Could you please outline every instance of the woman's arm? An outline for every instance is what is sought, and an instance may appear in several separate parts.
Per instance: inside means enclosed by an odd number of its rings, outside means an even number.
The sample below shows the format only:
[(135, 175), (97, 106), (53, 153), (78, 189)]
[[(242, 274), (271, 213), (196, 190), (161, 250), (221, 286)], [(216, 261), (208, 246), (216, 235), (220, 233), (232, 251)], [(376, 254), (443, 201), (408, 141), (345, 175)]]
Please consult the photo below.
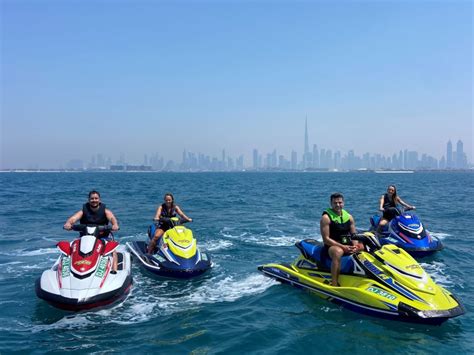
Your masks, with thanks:
[(162, 210), (162, 206), (161, 205), (157, 208), (154, 218), (154, 220), (159, 220), (161, 215)]
[(178, 215), (189, 222), (192, 222), (192, 219), (185, 215), (183, 211), (179, 208), (176, 204), (175, 209)]
[(384, 203), (384, 195), (382, 195), (379, 201), (379, 211), (382, 211), (383, 213), (384, 209), (383, 207)]
[(398, 196), (397, 197), (398, 203), (399, 203), (403, 206), (407, 208), (414, 209), (414, 206), (410, 205), (405, 202)]

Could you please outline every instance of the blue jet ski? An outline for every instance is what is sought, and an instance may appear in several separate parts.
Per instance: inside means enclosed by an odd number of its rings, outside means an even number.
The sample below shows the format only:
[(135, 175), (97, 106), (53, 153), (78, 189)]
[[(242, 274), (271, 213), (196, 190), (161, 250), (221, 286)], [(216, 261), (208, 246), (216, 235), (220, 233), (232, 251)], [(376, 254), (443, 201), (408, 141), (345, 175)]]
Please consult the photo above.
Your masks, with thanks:
[[(401, 211), (397, 208), (391, 208), (396, 216), (390, 222), (385, 225), (379, 238), (382, 245), (389, 244), (393, 244), (405, 250), (415, 258), (421, 258), (432, 254), (444, 248), (444, 246), (438, 238), (430, 235), (418, 217), (412, 213), (407, 213), (410, 209), (405, 209)], [(374, 215), (370, 220), (371, 226), (370, 231), (376, 231), (381, 218), (379, 215)]]
[[(166, 231), (160, 239), (154, 253), (149, 255), (148, 250), (148, 244), (144, 241), (140, 241), (126, 242), (127, 246), (132, 253), (139, 261), (144, 268), (154, 274), (161, 277), (186, 279), (198, 276), (204, 273), (212, 267), (212, 263), (208, 254), (199, 250), (196, 240), (193, 236), (192, 231), (181, 224), (185, 222), (173, 217), (168, 221), (173, 227)], [(148, 228), (148, 236), (150, 239), (154, 236), (157, 226), (153, 224)]]

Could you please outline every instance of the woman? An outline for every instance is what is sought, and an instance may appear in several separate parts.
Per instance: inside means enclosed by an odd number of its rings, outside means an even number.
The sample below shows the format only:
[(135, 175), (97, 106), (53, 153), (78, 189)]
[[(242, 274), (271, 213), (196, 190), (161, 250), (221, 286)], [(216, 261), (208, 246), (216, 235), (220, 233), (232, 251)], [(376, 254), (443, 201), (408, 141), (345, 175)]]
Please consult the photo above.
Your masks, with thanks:
[(183, 219), (189, 222), (192, 222), (192, 219), (186, 216), (182, 211), (179, 206), (174, 204), (174, 196), (170, 193), (166, 193), (164, 196), (164, 203), (160, 205), (157, 209), (154, 219), (154, 221), (158, 223), (158, 227), (155, 232), (153, 238), (149, 244), (148, 249), (148, 254), (153, 254), (156, 244), (166, 230), (170, 229), (171, 227), (170, 223), (166, 221), (159, 221), (163, 218), (169, 218), (176, 217), (177, 214)]
[(379, 210), (383, 212), (383, 215), (378, 225), (377, 229), (377, 233), (381, 233), (385, 225), (398, 214), (397, 209), (397, 203), (409, 209), (415, 209), (415, 206), (412, 206), (406, 203), (398, 196), (397, 191), (395, 185), (389, 185), (387, 189), (387, 193), (381, 196), (379, 203)]

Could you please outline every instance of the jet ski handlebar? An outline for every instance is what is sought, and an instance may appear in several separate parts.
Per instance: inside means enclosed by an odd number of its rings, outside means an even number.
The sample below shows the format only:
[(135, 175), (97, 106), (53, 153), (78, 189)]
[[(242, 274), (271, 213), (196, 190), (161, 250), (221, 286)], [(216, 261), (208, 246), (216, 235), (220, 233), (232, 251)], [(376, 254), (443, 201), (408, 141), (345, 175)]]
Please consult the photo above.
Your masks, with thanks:
[(153, 219), (154, 223), (159, 223), (161, 222), (168, 223), (174, 226), (179, 225), (181, 225), (185, 223), (189, 223), (190, 221), (187, 220), (182, 218), (172, 217), (161, 217), (158, 219)]
[(112, 230), (112, 226), (108, 225), (96, 225), (78, 224), (74, 224), (76, 225), (72, 225), (72, 230), (80, 232), (84, 232), (87, 231), (87, 227), (96, 227), (99, 232), (111, 232)]
[(384, 209), (384, 212), (388, 212), (394, 215), (395, 216), (399, 216), (406, 212), (413, 210), (417, 209), (416, 208), (415, 206), (410, 206), (406, 207), (404, 206), (400, 208), (396, 207), (389, 207)]
[(112, 226), (108, 225), (94, 225), (80, 224), (76, 224), (71, 227), (71, 229), (80, 233), (80, 236), (88, 235), (92, 235), (96, 237), (97, 238), (104, 238), (109, 236), (113, 239), (114, 239)]
[(378, 239), (374, 234), (370, 233), (356, 233), (351, 235), (351, 240), (355, 240), (360, 242), (364, 244), (364, 246), (370, 250), (377, 250), (381, 248), (381, 245)]

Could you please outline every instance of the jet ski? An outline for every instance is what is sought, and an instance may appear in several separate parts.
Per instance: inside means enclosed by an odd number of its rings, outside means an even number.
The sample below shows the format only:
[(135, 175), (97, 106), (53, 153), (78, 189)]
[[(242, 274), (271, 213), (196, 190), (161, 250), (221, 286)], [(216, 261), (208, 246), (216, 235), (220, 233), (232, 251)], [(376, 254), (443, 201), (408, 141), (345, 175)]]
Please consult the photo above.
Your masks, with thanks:
[[(144, 241), (139, 241), (127, 242), (126, 244), (129, 249), (145, 269), (160, 277), (186, 279), (198, 276), (204, 273), (212, 267), (211, 257), (208, 254), (199, 250), (195, 239), (191, 230), (182, 225), (184, 221), (174, 217), (166, 220), (160, 218), (166, 223), (170, 223), (172, 228), (168, 229), (159, 240), (156, 248), (153, 254), (148, 254), (148, 244)], [(148, 228), (148, 237), (152, 239), (155, 233), (157, 226), (153, 224)]]
[(292, 264), (282, 263), (273, 263), (259, 266), (258, 269), (267, 276), (299, 288), (311, 291), (322, 297), (351, 310), (369, 315), (395, 320), (431, 324), (440, 324), (448, 319), (465, 313), (464, 307), (456, 297), (444, 288), (436, 284), (417, 262), (407, 252), (393, 244), (380, 245), (377, 238), (371, 233), (367, 232), (353, 237), (365, 245), (365, 250), (341, 258), (341, 273), (339, 277), (339, 286), (331, 286), (330, 258), (321, 253), (324, 244), (312, 239), (306, 239), (295, 244), (302, 254)]
[[(395, 216), (390, 222), (385, 225), (379, 238), (381, 244), (393, 244), (403, 249), (416, 258), (421, 258), (432, 254), (445, 248), (440, 240), (429, 233), (416, 215), (412, 213), (407, 213), (410, 209), (399, 210), (398, 208), (391, 207)], [(370, 220), (371, 226), (369, 231), (376, 231), (381, 218), (379, 215), (374, 215)]]
[[(58, 241), (57, 246), (61, 254), (51, 269), (44, 271), (36, 281), (35, 286), (36, 295), (53, 306), (67, 311), (80, 311), (113, 304), (122, 300), (126, 297), (132, 286), (131, 263), (131, 256), (124, 246), (113, 240), (108, 241), (98, 238), (104, 234), (108, 234), (112, 228), (108, 226), (73, 225), (73, 230), (81, 232), (81, 237), (71, 242), (67, 241)], [(112, 270), (112, 256), (114, 251), (117, 251), (118, 269), (114, 274)]]

